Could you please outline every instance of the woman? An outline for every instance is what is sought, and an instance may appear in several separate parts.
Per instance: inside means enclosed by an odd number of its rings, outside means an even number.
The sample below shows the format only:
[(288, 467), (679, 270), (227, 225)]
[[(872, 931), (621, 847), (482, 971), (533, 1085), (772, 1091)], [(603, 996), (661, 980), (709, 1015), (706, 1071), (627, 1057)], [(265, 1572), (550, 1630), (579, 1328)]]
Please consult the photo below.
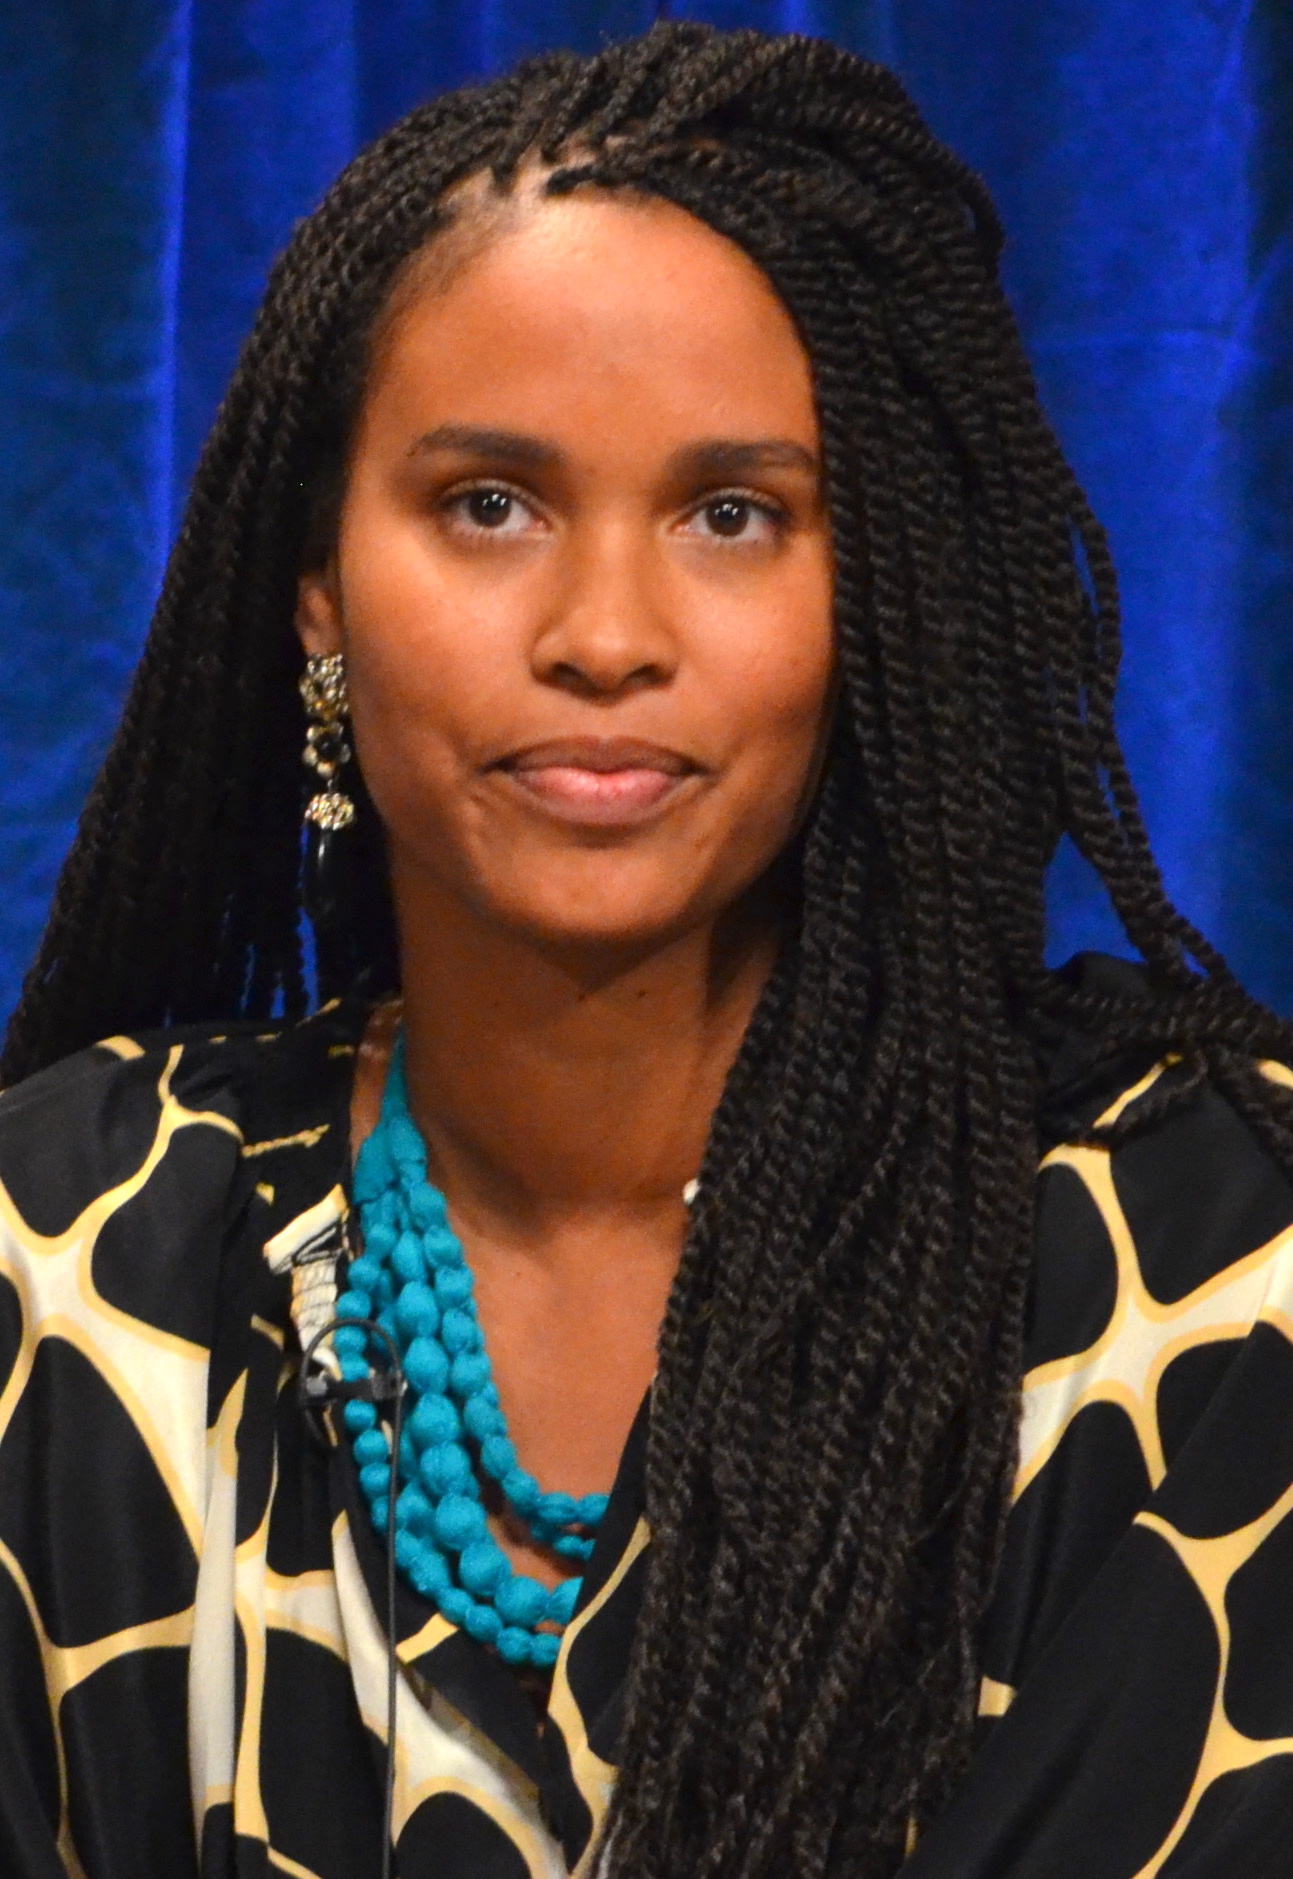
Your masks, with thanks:
[[(1282, 1872), (1292, 1808), (1284, 1514), (1293, 1496), (1293, 1201), (1287, 1028), (1252, 1003), (1162, 893), (1112, 726), (1118, 607), (1104, 541), (1045, 424), (994, 272), (1000, 232), (982, 186), (931, 138), (892, 76), (819, 43), (674, 25), (585, 61), (558, 56), (420, 109), (356, 161), (285, 254), (206, 451), (124, 721), (90, 802), (6, 1048), (0, 1127), (0, 1547), (4, 1677), (0, 1838), (6, 1874), (373, 1874), (390, 1771), (396, 1868), (409, 1879), (602, 1871), (619, 1879), (890, 1874), (1005, 1879)], [(1043, 872), (1065, 830), (1095, 865), (1145, 966), (1043, 966)], [(328, 1005), (304, 1022), (303, 892)], [(387, 1739), (388, 1635), (403, 1666)]]

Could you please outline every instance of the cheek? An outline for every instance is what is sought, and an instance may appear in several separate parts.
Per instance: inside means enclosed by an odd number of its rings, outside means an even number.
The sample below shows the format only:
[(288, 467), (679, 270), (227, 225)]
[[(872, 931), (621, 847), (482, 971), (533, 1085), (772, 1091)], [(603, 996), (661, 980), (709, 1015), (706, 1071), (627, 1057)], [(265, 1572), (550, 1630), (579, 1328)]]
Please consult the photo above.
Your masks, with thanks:
[(370, 796), (391, 840), (401, 846), (421, 829), (443, 841), (449, 806), (458, 784), (462, 761), (454, 728), (463, 715), (461, 694), (472, 678), (449, 638), (436, 633), (434, 619), (423, 618), (416, 633), (401, 639), (389, 631), (363, 636), (354, 631), (347, 659), (355, 753)]
[(828, 601), (810, 610), (796, 610), (755, 641), (746, 644), (732, 661), (720, 695), (735, 722), (741, 724), (746, 766), (773, 795), (797, 802), (815, 772), (833, 693), (834, 651)]
[(478, 597), (461, 593), (413, 549), (396, 542), (388, 555), (365, 555), (345, 589), (346, 648), (356, 745), (375, 800), (410, 793), (419, 781), (432, 785), (471, 758), (471, 730), (497, 721), (499, 698), (515, 660), (511, 620), (505, 604), (480, 605)]

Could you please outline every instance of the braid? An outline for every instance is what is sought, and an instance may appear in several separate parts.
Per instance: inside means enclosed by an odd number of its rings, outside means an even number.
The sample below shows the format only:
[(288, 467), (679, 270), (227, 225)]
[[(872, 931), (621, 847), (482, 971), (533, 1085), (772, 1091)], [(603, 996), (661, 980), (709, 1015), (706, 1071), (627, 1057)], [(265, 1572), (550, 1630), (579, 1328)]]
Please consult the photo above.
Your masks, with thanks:
[[(965, 1762), (976, 1695), (976, 1639), (997, 1559), (1015, 1448), (1038, 1132), (1037, 1053), (1059, 1025), (1080, 1025), (1113, 1050), (1146, 1043), (1181, 1060), (1102, 1140), (1159, 1116), (1209, 1078), (1293, 1167), (1293, 1107), (1252, 1063), (1293, 1049), (1290, 1029), (1245, 996), (1218, 955), (1167, 900), (1116, 736), (1112, 707), (1120, 652), (1117, 589), (1104, 537), (1048, 428), (996, 273), (1002, 231), (983, 185), (931, 136), (893, 75), (817, 41), (672, 24), (585, 61), (558, 54), (417, 110), (353, 163), (280, 260), (204, 456), (120, 730), (89, 800), (4, 1052), (10, 1081), (111, 1029), (303, 1006), (294, 592), (299, 569), (340, 490), (371, 337), (402, 267), (452, 218), (454, 185), (487, 173), (501, 190), (536, 153), (552, 166), (548, 190), (633, 189), (671, 200), (740, 245), (766, 273), (796, 321), (813, 365), (833, 525), (840, 703), (821, 786), (795, 859), (799, 913), (715, 1114), (690, 1234), (662, 1328), (646, 1480), (653, 1540), (605, 1860), (610, 1879), (880, 1878), (899, 1865), (910, 1821), (936, 1811)], [(1084, 990), (1044, 966), (1044, 870), (1063, 832), (1095, 866), (1153, 982), (1150, 1000)], [(392, 970), (379, 829), (362, 793), (356, 840), (366, 882), (355, 952), (379, 978)]]

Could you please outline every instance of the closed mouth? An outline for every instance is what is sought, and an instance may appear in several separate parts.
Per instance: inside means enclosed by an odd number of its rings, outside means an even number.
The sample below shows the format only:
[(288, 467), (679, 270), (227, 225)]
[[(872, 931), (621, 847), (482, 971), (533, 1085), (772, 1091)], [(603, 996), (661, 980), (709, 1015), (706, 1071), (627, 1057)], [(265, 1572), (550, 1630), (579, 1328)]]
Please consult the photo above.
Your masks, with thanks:
[(578, 738), (543, 742), (523, 748), (487, 766), (510, 777), (527, 796), (565, 821), (602, 826), (626, 825), (648, 818), (655, 809), (677, 794), (684, 782), (701, 774), (702, 766), (674, 749), (639, 740), (618, 738)]
[(665, 775), (679, 776), (699, 770), (699, 765), (675, 750), (640, 740), (620, 738), (574, 738), (541, 742), (505, 756), (490, 767), (521, 773), (548, 768), (580, 769), (596, 774), (610, 774), (624, 771), (650, 769)]

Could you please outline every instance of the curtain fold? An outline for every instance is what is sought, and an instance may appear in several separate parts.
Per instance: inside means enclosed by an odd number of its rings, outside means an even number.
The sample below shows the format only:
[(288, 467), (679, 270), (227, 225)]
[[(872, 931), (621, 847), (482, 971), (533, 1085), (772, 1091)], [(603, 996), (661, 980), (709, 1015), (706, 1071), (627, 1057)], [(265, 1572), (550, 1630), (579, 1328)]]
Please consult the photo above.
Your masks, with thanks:
[[(1262, 995), (1293, 1012), (1293, 752), (1287, 727), (1293, 704), (1293, 245), (1293, 13), (1280, 0), (806, 0), (711, 0), (660, 10), (721, 25), (815, 32), (896, 64), (933, 123), (990, 181), (1010, 231), (1006, 273), (1048, 409), (1113, 541), (1126, 601), (1125, 739), (1170, 890)], [(650, 25), (649, 0), (50, 0), (0, 17), (0, 702), (0, 1015), (16, 996), (80, 802), (103, 752), (142, 636), (190, 471), (277, 250), (355, 148), (424, 96), (554, 44), (585, 49)], [(1084, 864), (1063, 853), (1053, 873), (1053, 951), (1125, 946)]]

